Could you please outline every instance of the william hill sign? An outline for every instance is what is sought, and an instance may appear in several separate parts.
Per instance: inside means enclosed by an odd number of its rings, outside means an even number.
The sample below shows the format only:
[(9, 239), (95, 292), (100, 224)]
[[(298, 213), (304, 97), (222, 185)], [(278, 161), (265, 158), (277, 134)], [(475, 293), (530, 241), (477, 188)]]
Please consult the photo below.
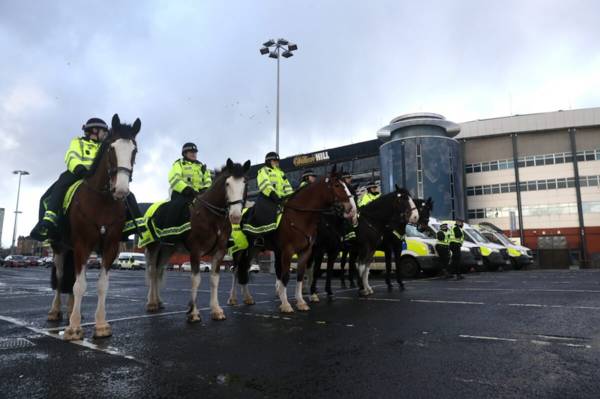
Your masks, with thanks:
[(293, 166), (299, 167), (313, 164), (329, 160), (330, 159), (328, 151), (323, 151), (317, 153), (305, 155), (300, 155), (293, 158)]

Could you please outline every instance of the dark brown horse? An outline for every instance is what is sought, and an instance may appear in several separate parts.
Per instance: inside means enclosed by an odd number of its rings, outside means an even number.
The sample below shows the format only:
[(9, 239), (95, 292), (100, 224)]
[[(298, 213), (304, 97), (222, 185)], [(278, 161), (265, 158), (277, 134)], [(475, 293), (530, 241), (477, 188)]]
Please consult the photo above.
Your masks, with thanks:
[[(356, 218), (356, 207), (348, 189), (342, 181), (334, 166), (328, 177), (324, 177), (295, 192), (284, 205), (284, 209), (280, 225), (276, 230), (265, 237), (265, 248), (275, 251), (275, 266), (277, 279), (276, 290), (281, 301), (280, 310), (285, 313), (292, 313), (293, 309), (288, 301), (286, 288), (289, 280), (291, 260), (294, 254), (298, 254), (297, 268), (296, 305), (298, 310), (305, 311), (310, 309), (302, 295), (302, 285), (307, 262), (310, 256), (317, 232), (317, 227), (321, 212), (329, 209), (338, 203), (342, 204), (347, 217)], [(251, 246), (240, 254), (237, 269), (237, 277), (244, 290), (248, 280), (248, 270), (251, 260), (257, 252), (257, 248), (252, 246), (254, 239), (250, 234), (249, 241)]]
[(149, 287), (147, 309), (150, 312), (158, 311), (162, 306), (159, 291), (165, 267), (171, 255), (177, 251), (189, 251), (190, 255), (192, 285), (188, 316), (188, 321), (196, 322), (201, 320), (196, 303), (197, 291), (201, 282), (199, 265), (201, 256), (212, 256), (211, 279), (211, 292), (210, 303), (212, 320), (225, 320), (225, 315), (218, 301), (219, 272), (221, 263), (227, 251), (227, 245), (231, 230), (231, 224), (239, 224), (244, 201), (246, 180), (245, 176), (250, 167), (250, 161), (246, 161), (243, 166), (228, 159), (225, 167), (217, 176), (211, 187), (205, 192), (196, 197), (190, 207), (190, 218), (191, 228), (176, 246), (163, 244), (156, 242), (149, 245), (146, 250), (147, 272)]
[(86, 290), (85, 263), (93, 249), (102, 254), (102, 265), (97, 285), (98, 301), (95, 317), (95, 337), (107, 337), (112, 334), (110, 325), (106, 322), (105, 303), (108, 286), (108, 272), (118, 252), (118, 248), (126, 218), (126, 206), (124, 200), (129, 193), (129, 183), (132, 175), (137, 149), (135, 138), (141, 127), (141, 122), (137, 118), (133, 125), (122, 124), (117, 114), (112, 117), (111, 134), (102, 144), (95, 160), (87, 176), (74, 195), (68, 214), (68, 237), (66, 241), (70, 241), (70, 246), (57, 242), (52, 243), (55, 259), (57, 282), (55, 298), (49, 314), (50, 321), (60, 318), (60, 297), (65, 258), (70, 257), (71, 246), (75, 278), (73, 289), (73, 306), (68, 326), (64, 333), (64, 340), (83, 340), (83, 331), (81, 327), (81, 302)]

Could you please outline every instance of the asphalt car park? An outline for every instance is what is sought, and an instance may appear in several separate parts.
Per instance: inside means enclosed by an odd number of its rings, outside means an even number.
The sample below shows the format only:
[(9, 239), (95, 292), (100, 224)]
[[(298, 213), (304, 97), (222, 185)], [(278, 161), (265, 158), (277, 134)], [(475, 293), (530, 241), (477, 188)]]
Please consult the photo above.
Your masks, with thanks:
[[(204, 274), (198, 301), (204, 321), (195, 325), (185, 322), (191, 274), (169, 270), (163, 291), (164, 311), (148, 315), (144, 309), (146, 292), (144, 271), (112, 270), (106, 311), (114, 336), (99, 340), (92, 338), (98, 270), (87, 271), (88, 289), (82, 307), (85, 341), (64, 342), (60, 335), (67, 322), (51, 323), (45, 320), (52, 296), (46, 268), (0, 269), (0, 277), (0, 396), (9, 398), (66, 397), (311, 397), (518, 398), (597, 398), (600, 387), (600, 270), (511, 271), (500, 273), (469, 274), (465, 280), (422, 279), (406, 281), (406, 291), (388, 291), (378, 276), (374, 280), (375, 295), (359, 299), (354, 289), (340, 290), (339, 280), (334, 281), (335, 300), (324, 298), (306, 313), (280, 314), (274, 292), (274, 276), (262, 272), (251, 275), (251, 288), (256, 305), (226, 306), (231, 279), (229, 272), (222, 272), (219, 298), (228, 319), (224, 321), (209, 320), (208, 274)], [(287, 289), (291, 298), (295, 289), (293, 281)]]

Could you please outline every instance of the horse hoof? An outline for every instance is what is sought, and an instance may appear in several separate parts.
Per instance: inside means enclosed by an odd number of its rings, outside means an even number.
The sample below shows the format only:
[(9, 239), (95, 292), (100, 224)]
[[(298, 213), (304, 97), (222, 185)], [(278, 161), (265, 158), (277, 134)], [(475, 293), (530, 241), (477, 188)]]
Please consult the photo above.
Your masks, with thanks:
[(59, 312), (51, 311), (48, 313), (48, 317), (47, 320), (50, 321), (61, 321), (62, 319), (62, 312), (58, 311)]
[(310, 309), (310, 307), (305, 303), (298, 303), (297, 305), (297, 309), (300, 311), (309, 311)]
[(361, 297), (365, 297), (369, 295), (368, 290), (364, 289), (360, 290), (359, 291), (359, 296)]
[(317, 294), (315, 293), (310, 296), (310, 301), (314, 303), (316, 303), (320, 302), (320, 300)]
[(199, 314), (195, 314), (191, 313), (187, 315), (187, 321), (190, 323), (196, 323), (201, 321), (201, 318)]
[(249, 305), (255, 305), (255, 302), (253, 298), (247, 298), (245, 299), (244, 300), (244, 304)]
[(212, 320), (218, 321), (227, 319), (222, 309), (218, 309), (216, 310), (211, 312), (211, 316)]
[(237, 306), (238, 304), (238, 303), (237, 299), (233, 298), (229, 298), (227, 303), (229, 304), (227, 305), (233, 306)]
[(94, 338), (103, 338), (112, 336), (112, 330), (110, 325), (106, 324), (107, 325), (100, 326), (96, 326), (95, 329), (94, 334)]
[(67, 341), (82, 340), (83, 338), (83, 331), (81, 327), (77, 327), (75, 328), (71, 327), (67, 327), (64, 332), (63, 340)]
[(368, 288), (368, 295), (373, 295), (374, 293), (373, 289), (372, 288)]
[(292, 307), (289, 303), (285, 304), (281, 304), (279, 308), (280, 308), (280, 312), (285, 313), (293, 313), (294, 311)]
[(156, 303), (148, 303), (146, 306), (146, 311), (150, 313), (158, 312), (160, 309), (160, 305)]

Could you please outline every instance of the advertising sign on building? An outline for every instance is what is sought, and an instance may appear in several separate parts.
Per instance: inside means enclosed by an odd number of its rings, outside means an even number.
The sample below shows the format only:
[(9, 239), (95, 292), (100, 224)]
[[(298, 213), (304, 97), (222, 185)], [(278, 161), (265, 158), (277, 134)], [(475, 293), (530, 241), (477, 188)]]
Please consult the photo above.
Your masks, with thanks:
[(300, 155), (293, 158), (293, 165), (298, 167), (315, 164), (320, 162), (327, 161), (330, 159), (328, 151), (324, 151), (320, 152), (306, 155)]

